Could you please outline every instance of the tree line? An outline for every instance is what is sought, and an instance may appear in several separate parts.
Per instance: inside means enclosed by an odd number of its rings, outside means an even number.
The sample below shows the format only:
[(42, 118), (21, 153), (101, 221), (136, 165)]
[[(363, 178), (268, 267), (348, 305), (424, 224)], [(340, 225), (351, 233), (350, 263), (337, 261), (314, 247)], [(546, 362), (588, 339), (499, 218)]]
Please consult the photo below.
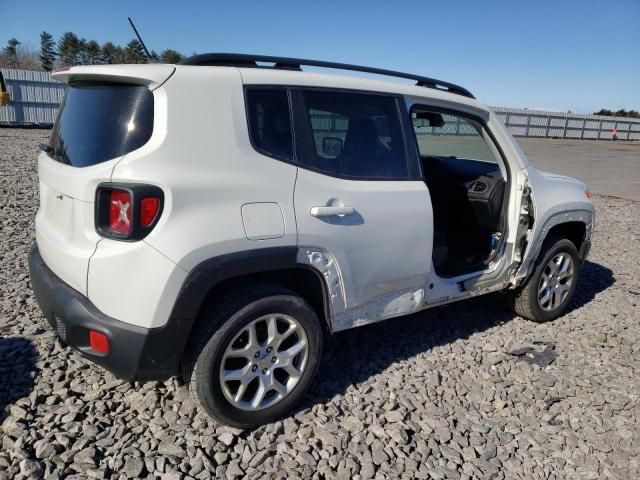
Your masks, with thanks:
[(21, 42), (15, 38), (10, 39), (0, 55), (0, 67), (23, 69), (51, 71), (55, 68), (79, 65), (122, 64), (165, 63), (177, 63), (184, 57), (181, 53), (172, 49), (167, 49), (158, 54), (152, 50), (147, 57), (141, 42), (134, 38), (123, 47), (110, 41), (100, 44), (94, 40), (88, 40), (78, 37), (74, 32), (66, 32), (56, 41), (50, 33), (43, 31), (40, 35), (40, 49), (39, 53), (21, 47)]
[[(152, 50), (148, 57), (139, 39), (132, 39), (124, 48), (109, 41), (101, 45), (97, 41), (80, 38), (73, 32), (66, 32), (56, 42), (50, 33), (43, 31), (40, 35), (40, 49), (39, 53), (21, 47), (22, 43), (15, 38), (10, 39), (0, 53), (0, 67), (33, 70), (51, 71), (55, 68), (78, 65), (121, 64), (160, 63), (177, 63), (184, 57), (181, 53), (172, 49), (166, 49), (159, 54)], [(593, 115), (633, 118), (640, 118), (639, 111), (621, 109), (616, 111), (601, 109)]]
[(598, 111), (593, 113), (594, 115), (611, 116), (617, 117), (636, 118), (640, 118), (640, 114), (638, 111), (621, 109), (616, 111), (605, 109), (601, 109)]

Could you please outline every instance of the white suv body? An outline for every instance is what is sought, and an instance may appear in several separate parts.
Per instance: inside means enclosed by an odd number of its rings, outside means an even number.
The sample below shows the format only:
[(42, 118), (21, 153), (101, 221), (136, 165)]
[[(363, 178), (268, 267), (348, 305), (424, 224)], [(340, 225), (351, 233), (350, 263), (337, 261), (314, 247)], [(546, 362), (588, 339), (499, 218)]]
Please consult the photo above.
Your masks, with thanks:
[[(571, 298), (579, 265), (588, 252), (595, 213), (582, 182), (537, 171), (493, 112), (458, 86), (421, 86), (300, 71), (285, 64), (268, 67), (241, 56), (204, 55), (180, 65), (76, 66), (53, 75), (70, 86), (50, 143), (39, 156), (40, 208), (36, 217), (36, 244), (30, 255), (32, 283), (41, 308), (62, 339), (88, 357), (124, 378), (145, 380), (177, 375), (196, 346), (208, 307), (225, 302), (225, 295), (259, 284), (280, 285), (306, 301), (331, 333), (497, 290), (513, 290), (518, 312), (539, 321), (558, 316)], [(568, 287), (557, 284), (558, 299), (546, 306), (530, 300), (526, 289), (551, 238), (570, 240), (578, 253)], [(300, 385), (267, 406), (225, 414), (203, 401), (210, 414), (225, 422), (245, 427), (283, 415), (286, 399), (303, 393)], [(119, 221), (147, 222), (146, 228), (135, 224), (130, 238), (109, 231)], [(95, 341), (88, 332), (99, 332), (105, 337)], [(540, 291), (548, 272), (534, 286)]]

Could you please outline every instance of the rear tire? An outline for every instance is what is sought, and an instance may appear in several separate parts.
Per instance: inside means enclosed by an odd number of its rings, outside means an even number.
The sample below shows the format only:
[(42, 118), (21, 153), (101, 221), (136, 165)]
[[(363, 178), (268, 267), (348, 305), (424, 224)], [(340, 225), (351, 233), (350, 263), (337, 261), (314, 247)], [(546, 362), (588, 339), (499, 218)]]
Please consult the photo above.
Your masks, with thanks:
[(183, 376), (192, 394), (211, 417), (221, 423), (243, 429), (251, 428), (274, 421), (289, 413), (305, 394), (312, 382), (318, 368), (322, 350), (323, 331), (316, 313), (303, 298), (288, 290), (274, 285), (255, 284), (246, 290), (219, 299), (205, 310), (199, 329), (195, 332), (183, 363)]
[(579, 255), (576, 246), (567, 239), (552, 237), (545, 241), (538, 259), (535, 264), (533, 273), (523, 286), (510, 296), (512, 307), (516, 314), (527, 319), (540, 323), (553, 320), (561, 316), (573, 297), (580, 269)]

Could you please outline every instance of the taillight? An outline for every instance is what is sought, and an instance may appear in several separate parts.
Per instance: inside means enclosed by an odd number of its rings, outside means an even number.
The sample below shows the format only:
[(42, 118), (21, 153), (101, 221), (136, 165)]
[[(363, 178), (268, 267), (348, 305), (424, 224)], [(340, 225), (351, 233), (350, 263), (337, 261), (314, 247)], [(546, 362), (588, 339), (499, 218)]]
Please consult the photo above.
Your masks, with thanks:
[(95, 216), (96, 232), (105, 237), (123, 240), (138, 240), (144, 238), (155, 226), (162, 212), (164, 196), (162, 190), (156, 186), (137, 184), (103, 183), (98, 186), (96, 195)]
[(159, 198), (151, 197), (146, 197), (141, 199), (140, 210), (140, 223), (141, 227), (148, 227), (152, 224), (155, 219), (158, 212), (160, 203)]
[(109, 229), (116, 234), (129, 235), (132, 230), (132, 209), (131, 196), (128, 191), (115, 190), (111, 190), (110, 194), (109, 213)]

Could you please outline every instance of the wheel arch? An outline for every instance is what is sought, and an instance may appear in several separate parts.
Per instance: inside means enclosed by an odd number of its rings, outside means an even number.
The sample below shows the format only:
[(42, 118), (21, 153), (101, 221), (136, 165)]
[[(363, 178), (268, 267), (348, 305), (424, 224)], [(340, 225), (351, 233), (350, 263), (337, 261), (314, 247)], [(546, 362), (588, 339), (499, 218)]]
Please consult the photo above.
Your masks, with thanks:
[(575, 245), (578, 252), (582, 251), (584, 244), (587, 240), (586, 236), (587, 230), (587, 224), (583, 221), (575, 220), (557, 224), (550, 229), (546, 236), (545, 240), (550, 237), (563, 238), (570, 240)]
[(591, 238), (594, 225), (595, 215), (593, 210), (580, 209), (560, 211), (549, 216), (544, 222), (542, 228), (536, 231), (535, 235), (529, 246), (527, 253), (520, 267), (516, 276), (519, 285), (531, 275), (536, 260), (540, 254), (547, 239), (552, 237), (565, 238), (573, 242), (578, 250), (579, 256), (581, 262), (585, 260), (591, 247)]
[(184, 282), (170, 315), (169, 322), (176, 324), (179, 337), (175, 339), (175, 345), (181, 358), (201, 318), (200, 314), (204, 307), (222, 296), (229, 290), (251, 282), (275, 284), (284, 287), (305, 298), (316, 312), (324, 326), (330, 330), (330, 308), (327, 285), (321, 273), (309, 265), (299, 264), (297, 260), (298, 247), (274, 247), (233, 253), (212, 258), (205, 260), (192, 269)]

